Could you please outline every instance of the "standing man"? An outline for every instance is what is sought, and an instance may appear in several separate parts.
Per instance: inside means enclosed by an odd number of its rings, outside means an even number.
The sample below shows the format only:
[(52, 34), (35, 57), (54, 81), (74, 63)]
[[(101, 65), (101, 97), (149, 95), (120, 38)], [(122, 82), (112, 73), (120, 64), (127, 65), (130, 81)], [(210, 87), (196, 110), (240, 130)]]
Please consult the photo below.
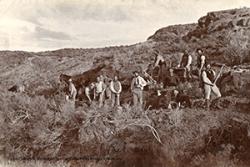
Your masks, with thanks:
[(122, 90), (122, 87), (120, 81), (119, 82), (117, 75), (116, 77), (115, 75), (114, 80), (112, 80), (110, 84), (111, 96), (112, 102), (112, 106), (120, 106), (120, 94)]
[(137, 71), (136, 71), (132, 74), (134, 74), (134, 79), (133, 77), (131, 85), (131, 89), (133, 96), (133, 102), (134, 106), (138, 106), (138, 101), (141, 108), (143, 104), (143, 89), (147, 84), (147, 82), (140, 76), (139, 75)]
[(73, 83), (71, 77), (69, 80), (69, 99), (70, 99), (75, 102), (76, 97), (77, 93), (77, 91), (74, 84)]
[(110, 82), (113, 80), (106, 75), (103, 75), (104, 79), (103, 77), (103, 81), (106, 87), (104, 95), (105, 100), (106, 99), (111, 99), (111, 95), (112, 93), (110, 89)]
[(202, 50), (201, 49), (197, 49), (197, 53), (198, 55), (197, 60), (197, 64), (199, 75), (200, 77), (201, 75), (202, 70), (206, 63), (206, 59), (205, 55), (204, 55)]
[(210, 105), (210, 99), (211, 91), (215, 94), (216, 98), (220, 98), (221, 96), (220, 90), (219, 89), (214, 82), (215, 82), (215, 75), (216, 75), (214, 70), (212, 70), (211, 66), (208, 64), (206, 68), (204, 69), (206, 70), (203, 70), (201, 75), (203, 83), (204, 89), (204, 95), (206, 102), (206, 108), (209, 109)]
[(192, 56), (187, 52), (189, 51), (185, 50), (182, 57), (180, 62), (178, 66), (178, 68), (184, 68), (184, 77), (185, 79), (188, 75), (188, 78), (191, 78), (191, 72)]
[(105, 85), (101, 76), (98, 76), (97, 79), (97, 81), (95, 85), (95, 97), (99, 104), (97, 105), (100, 107), (102, 107), (104, 102), (104, 98), (106, 87), (106, 85)]

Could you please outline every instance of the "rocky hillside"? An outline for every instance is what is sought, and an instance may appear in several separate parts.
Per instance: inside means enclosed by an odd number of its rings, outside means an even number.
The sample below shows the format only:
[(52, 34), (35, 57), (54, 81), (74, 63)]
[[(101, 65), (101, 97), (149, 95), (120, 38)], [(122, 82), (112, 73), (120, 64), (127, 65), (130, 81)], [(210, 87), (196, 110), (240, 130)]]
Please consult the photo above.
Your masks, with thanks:
[[(250, 42), (249, 36), (250, 31), (249, 27), (250, 23), (250, 9), (246, 8), (235, 10), (228, 10), (216, 12), (209, 12), (206, 16), (202, 17), (198, 20), (198, 24), (187, 25), (173, 26), (167, 27), (159, 30), (152, 36), (148, 39), (155, 41), (159, 43), (158, 47), (164, 47), (166, 52), (179, 51), (183, 49), (187, 49), (191, 52), (195, 51), (197, 47), (198, 48), (203, 48), (211, 60), (212, 61), (217, 61), (225, 63), (231, 65), (240, 64), (244, 62), (249, 62), (249, 54)], [(171, 46), (174, 44), (175, 48)]]
[[(73, 167), (83, 166), (90, 162), (84, 160), (95, 155), (93, 159), (97, 165), (87, 165), (91, 166), (119, 166), (126, 167), (130, 166), (159, 167), (171, 166), (180, 167), (187, 166), (194, 167), (219, 167), (223, 166), (240, 167), (250, 166), (250, 120), (249, 109), (250, 103), (249, 99), (250, 95), (250, 54), (249, 38), (250, 32), (250, 9), (244, 8), (209, 13), (200, 19), (197, 24), (178, 25), (166, 27), (159, 30), (144, 42), (129, 46), (108, 47), (97, 49), (62, 49), (54, 51), (37, 52), (11, 51), (0, 51), (0, 146), (6, 157), (18, 159), (26, 158), (51, 159), (65, 159)], [(199, 98), (192, 109), (154, 109), (144, 111), (126, 104), (114, 109), (105, 105), (103, 109), (94, 105), (88, 106), (84, 104), (78, 106), (66, 100), (61, 92), (50, 98), (46, 98), (42, 96), (30, 96), (54, 87), (59, 81), (60, 74), (77, 75), (101, 65), (105, 64), (114, 68), (129, 76), (131, 75), (133, 70), (145, 67), (154, 60), (153, 51), (157, 48), (172, 66), (176, 65), (184, 49), (188, 49), (195, 61), (195, 52), (196, 48), (202, 48), (212, 63), (217, 64), (225, 63), (227, 65), (225, 73), (234, 68), (233, 66), (240, 67), (228, 75), (222, 75), (226, 79), (220, 82), (223, 86), (222, 92), (228, 92), (223, 97), (212, 102), (221, 103), (222, 109), (212, 108), (208, 111), (199, 106)], [(19, 82), (25, 84), (27, 93), (14, 93), (6, 90)], [(192, 93), (196, 93), (195, 89), (191, 89)], [(154, 95), (149, 99), (156, 99)], [(110, 161), (112, 157), (114, 161)]]
[(175, 65), (184, 49), (188, 49), (195, 58), (194, 51), (198, 48), (203, 48), (211, 61), (218, 63), (225, 63), (228, 65), (236, 65), (249, 62), (250, 58), (250, 44), (249, 40), (250, 32), (250, 8), (243, 8), (209, 13), (205, 16), (199, 19), (197, 24), (178, 25), (166, 27), (159, 30), (144, 42), (129, 46), (108, 47), (97, 49), (62, 49), (54, 51), (39, 52), (5, 51), (0, 51), (0, 85), (4, 88), (8, 88), (18, 83), (24, 83), (30, 92), (34, 92), (42, 89), (51, 87), (54, 83), (58, 81), (58, 77), (62, 73), (74, 75), (81, 73), (91, 68), (97, 64), (104, 63), (112, 64), (116, 69), (129, 72), (136, 68), (146, 68), (147, 64), (153, 61), (153, 56), (152, 51), (156, 49), (160, 50), (163, 55), (174, 65)]

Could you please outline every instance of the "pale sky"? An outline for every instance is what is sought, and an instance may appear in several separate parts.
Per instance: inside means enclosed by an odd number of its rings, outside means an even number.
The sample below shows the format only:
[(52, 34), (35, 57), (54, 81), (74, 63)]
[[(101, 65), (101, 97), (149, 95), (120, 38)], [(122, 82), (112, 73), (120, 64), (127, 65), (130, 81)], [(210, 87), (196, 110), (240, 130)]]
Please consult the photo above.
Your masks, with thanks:
[(250, 0), (0, 0), (0, 50), (18, 50), (35, 51), (52, 50), (62, 48), (93, 48), (118, 45), (129, 45), (144, 41), (157, 30), (163, 27), (175, 24), (196, 23), (198, 19), (210, 11), (238, 8), (245, 7), (250, 7)]

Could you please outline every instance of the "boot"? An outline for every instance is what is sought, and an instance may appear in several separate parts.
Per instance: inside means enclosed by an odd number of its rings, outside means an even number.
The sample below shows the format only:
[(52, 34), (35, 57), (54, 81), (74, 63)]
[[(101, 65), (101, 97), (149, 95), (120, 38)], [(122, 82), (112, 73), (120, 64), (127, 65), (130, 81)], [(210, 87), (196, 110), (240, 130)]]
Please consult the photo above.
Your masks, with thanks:
[(212, 102), (214, 107), (219, 110), (223, 109), (222, 105), (221, 107), (220, 99), (218, 98), (214, 99)]
[(205, 105), (206, 109), (209, 110), (210, 110), (210, 101), (207, 99), (206, 98)]

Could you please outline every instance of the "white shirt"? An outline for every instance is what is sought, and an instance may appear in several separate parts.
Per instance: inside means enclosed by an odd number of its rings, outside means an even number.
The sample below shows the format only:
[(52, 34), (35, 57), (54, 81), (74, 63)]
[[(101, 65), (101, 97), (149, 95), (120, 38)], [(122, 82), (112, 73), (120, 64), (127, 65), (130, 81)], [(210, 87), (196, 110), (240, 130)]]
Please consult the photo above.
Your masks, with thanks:
[(212, 85), (213, 84), (207, 76), (207, 75), (206, 71), (202, 71), (202, 81), (206, 84), (211, 84)]
[(85, 94), (88, 95), (90, 94), (91, 88), (87, 86), (86, 88), (85, 86)]
[(192, 62), (192, 56), (190, 55), (188, 55), (188, 61), (186, 67), (189, 68)]
[(70, 95), (72, 95), (77, 92), (77, 91), (73, 83), (70, 83), (69, 86)]
[(135, 77), (137, 78), (133, 78), (131, 86), (132, 91), (134, 88), (141, 88), (139, 89), (143, 90), (144, 86), (148, 85), (146, 84), (148, 83), (144, 80), (145, 79), (140, 76)]
[(104, 86), (104, 82), (102, 81), (98, 82), (97, 82), (95, 86), (96, 88), (96, 93), (101, 93), (105, 90)]
[(200, 59), (201, 61), (201, 67), (203, 67), (204, 66), (206, 57), (203, 55), (202, 55)]
[[(191, 55), (189, 53), (188, 55), (188, 59), (187, 63), (185, 67), (186, 68), (190, 69), (190, 67), (192, 63), (192, 59), (193, 59)], [(179, 68), (181, 66), (181, 62), (180, 62), (177, 67)]]

